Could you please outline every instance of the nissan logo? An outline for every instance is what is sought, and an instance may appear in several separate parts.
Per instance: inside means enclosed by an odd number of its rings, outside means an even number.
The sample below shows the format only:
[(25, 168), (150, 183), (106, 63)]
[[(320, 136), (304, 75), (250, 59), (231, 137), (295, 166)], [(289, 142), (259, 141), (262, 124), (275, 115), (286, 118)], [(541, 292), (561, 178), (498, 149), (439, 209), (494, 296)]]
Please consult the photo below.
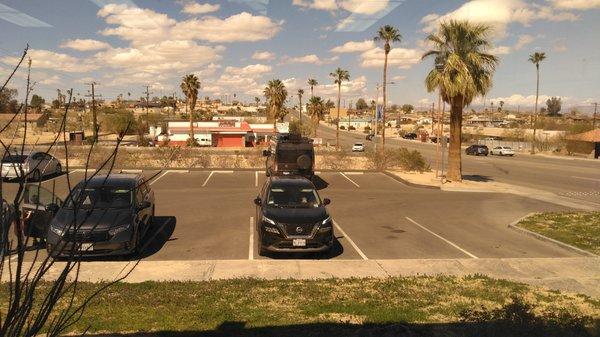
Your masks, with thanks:
[(303, 232), (303, 228), (299, 226), (295, 228), (296, 232), (297, 233), (301, 233)]

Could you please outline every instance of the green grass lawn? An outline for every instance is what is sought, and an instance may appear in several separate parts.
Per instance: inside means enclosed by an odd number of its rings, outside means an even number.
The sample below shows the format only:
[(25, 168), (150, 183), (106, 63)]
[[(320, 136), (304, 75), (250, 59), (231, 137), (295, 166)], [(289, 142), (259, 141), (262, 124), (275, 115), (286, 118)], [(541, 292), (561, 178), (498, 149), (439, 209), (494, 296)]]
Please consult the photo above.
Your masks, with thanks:
[[(89, 326), (92, 333), (149, 331), (158, 336), (177, 336), (190, 334), (204, 336), (253, 335), (286, 336), (331, 336), (366, 335), (401, 336), (409, 330), (411, 336), (487, 336), (486, 331), (497, 332), (506, 329), (512, 337), (520, 329), (528, 336), (585, 336), (600, 332), (599, 327), (589, 330), (600, 318), (600, 301), (581, 295), (563, 294), (508, 281), (496, 280), (481, 276), (445, 277), (415, 277), (376, 279), (278, 280), (274, 281), (247, 279), (200, 282), (148, 282), (135, 284), (119, 283), (104, 291), (90, 304), (80, 321), (73, 326), (70, 332), (81, 332)], [(81, 283), (76, 301), (81, 301), (98, 288), (99, 284)], [(0, 304), (8, 297), (5, 285), (0, 292)], [(534, 328), (536, 333), (525, 333)]]
[(561, 212), (559, 213), (545, 213), (533, 215), (521, 221), (518, 226), (543, 235), (550, 238), (563, 242), (598, 255), (600, 255), (600, 212)]

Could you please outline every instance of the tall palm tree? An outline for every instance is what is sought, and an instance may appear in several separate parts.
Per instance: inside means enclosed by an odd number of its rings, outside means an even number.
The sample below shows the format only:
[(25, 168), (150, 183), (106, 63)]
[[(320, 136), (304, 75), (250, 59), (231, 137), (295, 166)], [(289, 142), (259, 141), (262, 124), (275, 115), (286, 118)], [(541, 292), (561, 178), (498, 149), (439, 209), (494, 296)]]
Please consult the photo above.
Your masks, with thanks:
[(447, 178), (452, 181), (462, 181), (461, 153), (461, 133), (463, 109), (466, 105), (470, 104), (476, 96), (485, 94), (492, 88), (492, 76), (499, 61), (497, 57), (486, 52), (491, 45), (488, 35), (491, 29), (488, 25), (472, 23), (468, 21), (461, 21), (451, 20), (441, 24), (438, 32), (428, 36), (426, 40), (433, 45), (433, 49), (425, 53), (422, 58), (434, 57), (435, 66), (427, 75), (425, 82), (428, 92), (439, 90), (442, 99), (451, 105), (450, 122), (450, 142)]
[(383, 81), (383, 118), (382, 141), (382, 145), (381, 150), (383, 151), (385, 147), (386, 114), (387, 90), (387, 73), (388, 55), (391, 50), (391, 42), (400, 42), (402, 37), (398, 30), (394, 27), (390, 25), (385, 25), (380, 27), (374, 39), (376, 42), (380, 41), (384, 42), (384, 54)]
[(339, 149), (339, 122), (341, 94), (341, 86), (343, 81), (349, 81), (350, 77), (349, 72), (345, 70), (338, 67), (335, 71), (329, 74), (334, 79), (334, 83), (338, 85), (337, 107), (336, 126), (336, 148)]
[(314, 97), (314, 91), (313, 93), (314, 87), (318, 85), (318, 81), (316, 79), (310, 78), (307, 83), (310, 87), (311, 93), (311, 98)]
[(308, 109), (308, 113), (311, 118), (313, 126), (313, 137), (317, 137), (317, 131), (320, 119), (322, 120), (324, 113), (326, 109), (325, 104), (321, 97), (314, 96), (309, 99)]
[(258, 109), (260, 102), (260, 98), (258, 97), (253, 98), (255, 99), (256, 106)]
[(302, 89), (298, 89), (297, 93), (299, 100), (299, 117), (300, 125), (302, 122), (302, 97), (304, 93), (304, 90)]
[(529, 61), (533, 63), (536, 67), (536, 96), (534, 112), (533, 121), (533, 137), (531, 147), (531, 154), (535, 154), (536, 127), (538, 110), (539, 86), (539, 65), (546, 57), (545, 52), (535, 52), (529, 56)]
[(277, 120), (281, 119), (285, 116), (286, 112), (284, 108), (284, 104), (287, 98), (288, 93), (282, 81), (278, 79), (274, 79), (269, 81), (263, 92), (266, 99), (267, 110), (267, 114), (268, 118), (273, 120), (274, 127), (276, 126)]
[(186, 97), (186, 108), (188, 103), (190, 108), (189, 117), (190, 126), (189, 137), (189, 145), (193, 146), (196, 143), (194, 135), (193, 114), (197, 100), (198, 96), (198, 92), (200, 88), (201, 84), (197, 76), (193, 74), (188, 74), (183, 77), (181, 82), (180, 87), (182, 91)]

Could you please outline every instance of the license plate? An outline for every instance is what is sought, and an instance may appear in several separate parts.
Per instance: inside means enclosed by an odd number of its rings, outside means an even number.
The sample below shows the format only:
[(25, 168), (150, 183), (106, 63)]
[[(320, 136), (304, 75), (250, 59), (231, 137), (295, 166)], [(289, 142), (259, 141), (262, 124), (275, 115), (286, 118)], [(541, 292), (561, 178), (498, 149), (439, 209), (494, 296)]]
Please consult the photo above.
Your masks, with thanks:
[(293, 246), (296, 247), (302, 247), (306, 246), (306, 240), (304, 239), (293, 239)]
[(93, 244), (91, 243), (82, 243), (80, 249), (82, 251), (93, 251)]

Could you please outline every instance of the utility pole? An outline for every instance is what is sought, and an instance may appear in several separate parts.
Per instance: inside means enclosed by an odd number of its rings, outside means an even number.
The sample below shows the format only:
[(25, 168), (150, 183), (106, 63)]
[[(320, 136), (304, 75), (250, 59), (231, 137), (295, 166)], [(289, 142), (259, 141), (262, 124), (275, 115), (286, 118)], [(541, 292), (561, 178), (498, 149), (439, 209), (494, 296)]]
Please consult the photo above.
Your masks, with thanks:
[(592, 104), (594, 104), (594, 107), (593, 119), (592, 124), (594, 130), (596, 126), (597, 111), (598, 102), (597, 104), (597, 102)]
[(95, 85), (99, 84), (96, 82), (91, 82), (89, 83), (85, 83), (86, 85), (90, 85), (91, 87), (91, 94), (85, 95), (87, 97), (91, 97), (92, 99), (92, 108), (93, 128), (93, 143), (96, 143), (98, 139), (98, 130), (97, 119), (96, 104)]

